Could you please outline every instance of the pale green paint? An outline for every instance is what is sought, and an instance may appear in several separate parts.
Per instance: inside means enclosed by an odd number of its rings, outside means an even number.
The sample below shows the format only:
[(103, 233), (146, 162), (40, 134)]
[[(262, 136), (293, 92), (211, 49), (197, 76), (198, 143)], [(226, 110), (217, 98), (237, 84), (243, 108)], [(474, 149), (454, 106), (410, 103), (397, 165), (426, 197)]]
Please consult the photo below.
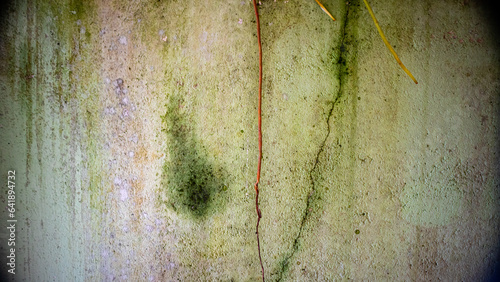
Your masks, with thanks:
[[(2, 174), (10, 167), (19, 171), (20, 227), (18, 238), (28, 252), (19, 252), (19, 261), (27, 261), (16, 278), (79, 280), (216, 280), (257, 281), (260, 276), (255, 237), (254, 185), (257, 159), (257, 50), (253, 9), (250, 1), (207, 1), (91, 2), (17, 2), (3, 31), (8, 41), (2, 44), (2, 57), (10, 64), (1, 68), (2, 105)], [(338, 20), (334, 22), (312, 1), (264, 1), (260, 7), (264, 57), (263, 125), (264, 149), (260, 204), (263, 215), (260, 233), (267, 280), (431, 280), (439, 278), (466, 280), (478, 278), (492, 263), (489, 253), (498, 251), (498, 157), (498, 66), (497, 40), (489, 33), (475, 2), (466, 7), (453, 2), (411, 1), (404, 4), (394, 0), (387, 2), (370, 1), (383, 29), (405, 64), (419, 80), (418, 86), (405, 76), (382, 43), (366, 10), (356, 0), (347, 7), (344, 1), (325, 1), (325, 5)], [(180, 189), (209, 195), (193, 199), (177, 193)], [(115, 94), (114, 82), (121, 77), (127, 93)], [(472, 19), (458, 25), (456, 17)], [(471, 239), (481, 237), (481, 246)]]

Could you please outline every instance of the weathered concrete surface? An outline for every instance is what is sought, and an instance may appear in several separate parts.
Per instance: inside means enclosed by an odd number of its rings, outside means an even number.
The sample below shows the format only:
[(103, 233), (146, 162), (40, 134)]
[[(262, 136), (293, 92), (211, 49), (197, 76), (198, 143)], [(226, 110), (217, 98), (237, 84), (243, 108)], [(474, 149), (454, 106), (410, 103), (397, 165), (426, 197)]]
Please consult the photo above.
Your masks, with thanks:
[[(16, 170), (16, 273), (11, 280), (48, 280), (256, 281), (261, 277), (255, 238), (254, 183), (257, 157), (257, 44), (252, 2), (248, 1), (53, 1), (14, 1), (1, 19), (0, 118), (2, 183), (6, 183), (8, 170)], [(323, 1), (338, 21), (332, 22), (313, 1), (278, 1), (263, 1), (260, 7), (264, 57), (263, 125), (264, 153), (261, 189), (261, 239), (264, 264), (268, 281), (383, 280), (474, 280), (488, 278), (498, 261), (499, 249), (499, 58), (499, 42), (487, 20), (486, 7), (480, 1), (369, 1), (387, 37), (420, 84), (415, 85), (399, 67), (381, 41), (362, 1)], [(6, 257), (8, 232), (2, 227), (2, 256)], [(7, 213), (3, 213), (1, 222), (7, 226)], [(8, 273), (4, 262), (1, 273)]]

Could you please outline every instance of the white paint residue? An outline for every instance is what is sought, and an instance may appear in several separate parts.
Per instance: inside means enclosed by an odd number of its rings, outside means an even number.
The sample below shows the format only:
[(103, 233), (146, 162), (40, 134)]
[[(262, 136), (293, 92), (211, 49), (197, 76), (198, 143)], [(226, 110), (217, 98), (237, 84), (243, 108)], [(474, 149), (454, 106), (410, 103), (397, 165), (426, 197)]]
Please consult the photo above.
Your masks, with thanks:
[(127, 200), (128, 198), (128, 194), (127, 190), (122, 188), (121, 190), (120, 188), (120, 200), (123, 201)]
[(119, 39), (119, 43), (123, 45), (127, 45), (127, 38), (124, 36), (120, 36)]

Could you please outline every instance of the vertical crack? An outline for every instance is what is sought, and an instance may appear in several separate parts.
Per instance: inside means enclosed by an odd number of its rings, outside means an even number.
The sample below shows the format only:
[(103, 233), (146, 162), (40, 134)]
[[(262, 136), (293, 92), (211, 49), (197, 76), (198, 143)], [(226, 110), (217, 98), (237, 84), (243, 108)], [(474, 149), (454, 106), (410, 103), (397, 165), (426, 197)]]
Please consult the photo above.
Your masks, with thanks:
[(313, 196), (316, 190), (316, 182), (314, 176), (314, 174), (318, 167), (321, 154), (323, 153), (325, 145), (331, 133), (330, 120), (333, 114), (335, 107), (338, 103), (344, 91), (343, 90), (346, 68), (347, 54), (346, 41), (347, 33), (346, 28), (348, 24), (349, 16), (349, 11), (350, 5), (347, 5), (344, 17), (345, 19), (341, 28), (341, 40), (338, 47), (339, 53), (339, 57), (337, 63), (339, 67), (338, 77), (339, 81), (339, 86), (337, 94), (334, 100), (331, 104), (326, 121), (327, 129), (327, 133), (321, 144), (317, 153), (313, 167), (309, 172), (309, 176), (311, 184), (311, 189), (307, 197), (306, 205), (302, 217), (299, 230), (294, 240), (290, 253), (285, 257), (281, 263), (281, 268), (279, 272), (277, 281), (282, 281), (285, 273), (288, 271), (290, 261), (299, 249), (300, 245), (300, 239), (304, 230), (304, 228), (312, 212), (311, 207), (314, 200)]

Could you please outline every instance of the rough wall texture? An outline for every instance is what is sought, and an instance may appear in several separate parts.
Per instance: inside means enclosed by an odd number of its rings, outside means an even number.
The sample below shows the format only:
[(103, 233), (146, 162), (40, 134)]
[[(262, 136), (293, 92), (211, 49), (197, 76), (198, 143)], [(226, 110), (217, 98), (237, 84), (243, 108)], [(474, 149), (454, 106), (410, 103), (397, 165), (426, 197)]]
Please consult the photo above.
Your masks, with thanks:
[[(2, 187), (6, 187), (8, 170), (16, 170), (16, 274), (7, 276), (10, 280), (45, 281), (119, 280), (142, 281), (256, 281), (261, 277), (255, 238), (254, 183), (257, 159), (257, 41), (252, 2), (248, 1), (106, 1), (36, 0), (11, 2), (1, 19), (0, 66), (0, 131)], [(261, 241), (266, 277), (270, 281), (393, 280), (486, 280), (499, 258), (499, 146), (498, 135), (500, 91), (499, 45), (481, 1), (370, 0), (379, 22), (404, 63), (420, 82), (416, 85), (406, 77), (383, 44), (362, 1), (322, 1), (338, 21), (334, 22), (312, 1), (263, 1), (260, 6), (264, 59), (263, 123), (264, 151), (261, 191)], [(1, 228), (2, 257), (7, 261), (9, 229)], [(8, 212), (3, 212), (0, 223), (7, 225)], [(0, 198), (7, 205), (7, 187)], [(2, 263), (2, 275), (10, 268)]]

